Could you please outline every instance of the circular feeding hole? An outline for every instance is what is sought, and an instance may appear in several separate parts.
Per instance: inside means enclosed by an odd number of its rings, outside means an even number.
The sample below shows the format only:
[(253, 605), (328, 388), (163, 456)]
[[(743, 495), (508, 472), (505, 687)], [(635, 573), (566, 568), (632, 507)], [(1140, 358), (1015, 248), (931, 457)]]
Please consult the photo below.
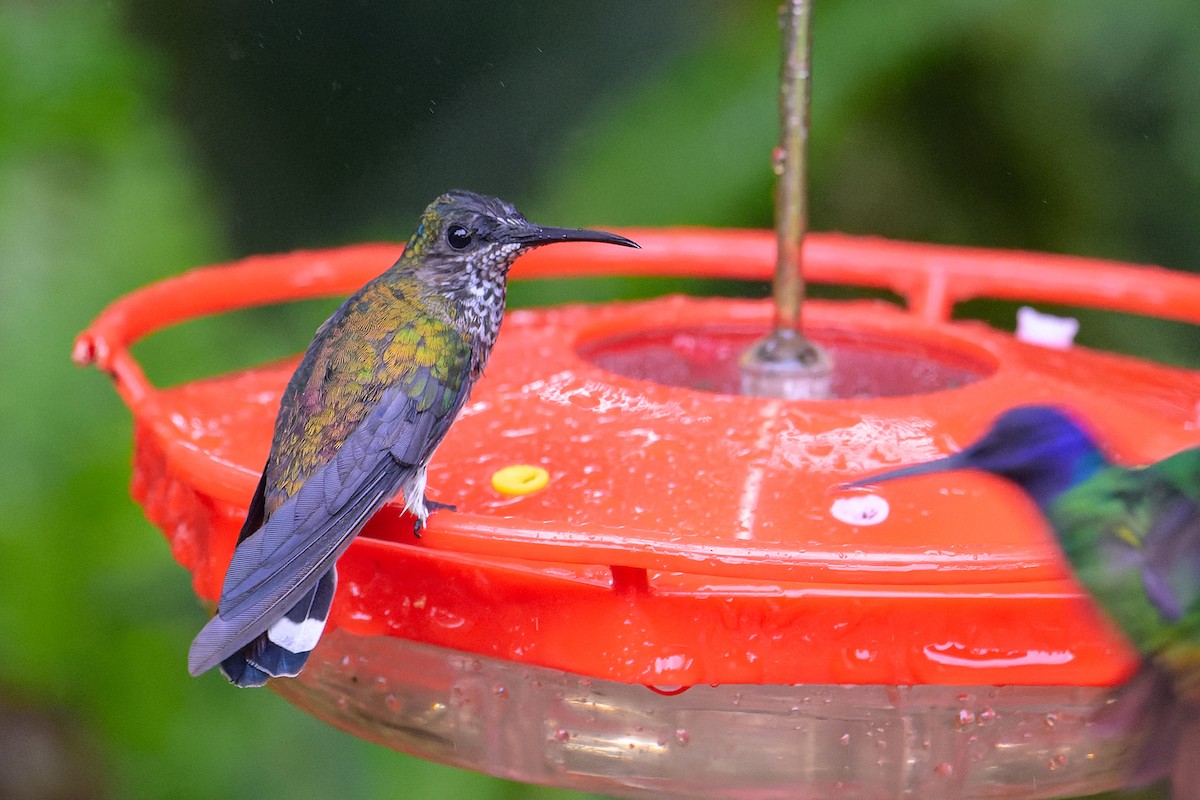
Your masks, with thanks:
[[(818, 330), (805, 333), (830, 351), (835, 364), (832, 385), (834, 398), (861, 398), (912, 395), (956, 388), (980, 380), (995, 371), (995, 362), (979, 347), (955, 346), (956, 340), (945, 339), (946, 345), (918, 339), (898, 339), (860, 331)], [(716, 393), (740, 394), (739, 356), (765, 333), (761, 327), (708, 326), (633, 331), (582, 342), (578, 348), (579, 355), (590, 363), (621, 376)]]

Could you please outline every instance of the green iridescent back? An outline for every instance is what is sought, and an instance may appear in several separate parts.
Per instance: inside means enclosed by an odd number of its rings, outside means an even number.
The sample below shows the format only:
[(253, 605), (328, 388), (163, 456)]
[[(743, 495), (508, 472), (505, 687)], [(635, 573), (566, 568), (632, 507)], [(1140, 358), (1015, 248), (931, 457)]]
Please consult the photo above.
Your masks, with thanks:
[[(330, 460), (347, 437), (378, 404), (384, 391), (394, 386), (416, 401), (416, 409), (443, 419), (442, 434), (461, 400), (471, 368), (471, 347), (452, 322), (451, 312), (445, 299), (426, 294), (400, 263), (349, 298), (320, 330), (286, 388), (276, 425), (271, 460), (267, 470), (265, 511), (269, 514), (299, 489), (312, 473)], [(440, 434), (430, 444), (430, 452), (440, 439)]]
[(1048, 515), (1078, 578), (1140, 651), (1165, 667), (1176, 677), (1183, 695), (1200, 698), (1200, 449), (1186, 451), (1143, 469), (1107, 468), (1065, 493), (1053, 505)]

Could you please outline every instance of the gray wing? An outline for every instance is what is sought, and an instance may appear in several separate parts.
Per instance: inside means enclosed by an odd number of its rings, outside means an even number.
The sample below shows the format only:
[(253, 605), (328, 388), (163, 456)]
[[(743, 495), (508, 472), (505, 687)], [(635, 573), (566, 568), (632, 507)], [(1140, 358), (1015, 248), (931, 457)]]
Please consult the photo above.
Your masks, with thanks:
[(409, 488), (446, 431), (466, 396), (453, 398), (445, 415), (420, 411), (421, 397), (413, 398), (396, 389), (385, 393), (378, 408), (351, 434), (331, 460), (321, 468), (258, 529), (238, 544), (224, 582), (217, 613), (195, 638), (189, 651), (189, 672), (195, 676), (211, 668), (249, 643), (287, 612), (335, 562), (374, 513), (402, 488)]
[(1167, 622), (1178, 623), (1192, 610), (1200, 606), (1200, 508), (1182, 493), (1174, 493), (1169, 498), (1160, 498), (1142, 546), (1143, 563), (1141, 569), (1144, 587), (1150, 600)]

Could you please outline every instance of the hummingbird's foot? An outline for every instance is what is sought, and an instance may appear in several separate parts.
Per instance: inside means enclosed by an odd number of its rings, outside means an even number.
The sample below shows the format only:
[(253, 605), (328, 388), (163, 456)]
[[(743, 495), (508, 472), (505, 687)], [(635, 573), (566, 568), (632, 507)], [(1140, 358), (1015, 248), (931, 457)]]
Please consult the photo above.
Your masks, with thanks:
[(445, 510), (453, 512), (457, 511), (456, 505), (433, 501), (427, 498), (423, 498), (423, 502), (425, 509), (424, 515), (418, 515), (414, 521), (414, 536), (419, 539), (422, 531), (426, 525), (428, 516), (431, 512)]

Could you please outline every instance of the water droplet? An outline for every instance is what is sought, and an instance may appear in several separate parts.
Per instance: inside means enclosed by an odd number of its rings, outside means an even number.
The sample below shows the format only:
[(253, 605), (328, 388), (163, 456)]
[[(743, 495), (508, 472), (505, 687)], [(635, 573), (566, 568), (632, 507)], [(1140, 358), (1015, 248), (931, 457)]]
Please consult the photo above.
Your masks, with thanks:
[(554, 738), (561, 743), (566, 743), (571, 737), (570, 733), (566, 729), (560, 728), (554, 732)]
[(940, 762), (934, 769), (934, 773), (937, 777), (946, 778), (953, 774), (953, 766), (948, 762)]
[(456, 629), (462, 627), (466, 621), (464, 617), (443, 609), (436, 607), (430, 610), (430, 621), (434, 624), (447, 629)]
[(1045, 726), (1048, 728), (1053, 728), (1056, 724), (1058, 720), (1058, 715), (1055, 713), (1048, 713), (1045, 718)]
[(787, 152), (785, 148), (778, 146), (773, 148), (771, 157), (773, 173), (777, 176), (783, 175), (785, 168), (787, 157)]
[(394, 694), (389, 693), (385, 698), (385, 705), (387, 709), (393, 712), (398, 712), (402, 705), (400, 699)]
[(974, 723), (976, 718), (976, 716), (974, 712), (968, 709), (961, 709), (958, 713), (956, 721), (956, 726), (960, 730)]
[(493, 693), (497, 696), (503, 699), (507, 699), (508, 691), (506, 687), (502, 685), (497, 685), (493, 687)]
[(844, 747), (848, 746), (850, 742), (850, 736), (848, 733), (844, 733), (839, 739), (839, 744)]
[(690, 742), (690, 733), (685, 729), (675, 729), (675, 740), (682, 746), (687, 746)]

